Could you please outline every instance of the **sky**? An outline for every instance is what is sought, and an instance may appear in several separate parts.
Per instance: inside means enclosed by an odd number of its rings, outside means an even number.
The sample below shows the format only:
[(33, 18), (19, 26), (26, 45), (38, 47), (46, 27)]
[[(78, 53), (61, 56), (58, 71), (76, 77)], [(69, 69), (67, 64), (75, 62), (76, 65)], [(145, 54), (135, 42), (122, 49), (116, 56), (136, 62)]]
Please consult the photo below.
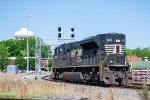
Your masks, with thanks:
[(132, 49), (136, 48), (141, 47), (141, 48), (150, 47), (150, 0), (0, 0), (0, 41), (4, 40), (13, 39), (15, 32), (20, 30), (20, 28), (28, 26), (29, 30), (35, 33), (36, 37), (39, 37), (45, 39), (56, 39), (58, 34), (57, 29), (58, 27), (62, 27), (62, 30), (64, 38), (69, 38), (68, 35), (70, 32), (70, 28), (75, 27), (75, 37), (77, 41), (94, 35), (108, 33), (113, 32), (122, 33), (126, 35), (126, 47)]

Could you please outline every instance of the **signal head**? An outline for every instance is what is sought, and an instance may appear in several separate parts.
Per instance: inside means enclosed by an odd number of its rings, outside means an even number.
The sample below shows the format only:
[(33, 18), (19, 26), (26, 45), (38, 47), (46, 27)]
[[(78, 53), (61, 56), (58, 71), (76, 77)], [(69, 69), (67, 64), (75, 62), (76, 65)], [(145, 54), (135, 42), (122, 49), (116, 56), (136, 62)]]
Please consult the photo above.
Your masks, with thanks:
[(71, 32), (74, 32), (74, 28), (71, 28)]
[(58, 27), (58, 32), (61, 32), (61, 27)]
[(58, 38), (61, 38), (61, 33), (58, 33)]

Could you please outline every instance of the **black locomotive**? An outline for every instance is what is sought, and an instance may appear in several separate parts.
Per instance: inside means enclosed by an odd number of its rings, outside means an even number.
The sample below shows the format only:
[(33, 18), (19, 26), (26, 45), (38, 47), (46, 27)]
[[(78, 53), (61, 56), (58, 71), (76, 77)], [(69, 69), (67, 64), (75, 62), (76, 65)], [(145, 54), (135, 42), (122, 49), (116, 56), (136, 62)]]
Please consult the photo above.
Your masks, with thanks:
[(131, 74), (129, 70), (129, 65), (125, 63), (125, 57), (124, 53), (125, 47), (125, 35), (123, 34), (113, 33), (109, 33), (107, 34), (101, 34), (84, 39), (84, 40), (61, 45), (55, 48), (54, 58), (53, 67), (53, 79), (59, 79), (71, 81), (97, 83), (101, 83), (109, 85), (126, 85), (130, 84), (131, 80)]

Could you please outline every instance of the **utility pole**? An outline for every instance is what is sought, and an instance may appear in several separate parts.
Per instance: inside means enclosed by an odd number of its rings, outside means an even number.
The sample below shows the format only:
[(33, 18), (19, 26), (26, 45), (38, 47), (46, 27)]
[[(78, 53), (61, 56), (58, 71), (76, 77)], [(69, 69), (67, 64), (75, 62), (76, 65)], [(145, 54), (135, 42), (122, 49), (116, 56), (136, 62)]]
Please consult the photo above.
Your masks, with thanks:
[(27, 63), (26, 74), (29, 70), (29, 46), (28, 37), (29, 33), (28, 35), (29, 29), (29, 23), (31, 20), (31, 16), (27, 16)]
[(27, 65), (26, 74), (29, 70), (29, 49), (28, 36), (28, 28), (29, 20), (27, 16)]

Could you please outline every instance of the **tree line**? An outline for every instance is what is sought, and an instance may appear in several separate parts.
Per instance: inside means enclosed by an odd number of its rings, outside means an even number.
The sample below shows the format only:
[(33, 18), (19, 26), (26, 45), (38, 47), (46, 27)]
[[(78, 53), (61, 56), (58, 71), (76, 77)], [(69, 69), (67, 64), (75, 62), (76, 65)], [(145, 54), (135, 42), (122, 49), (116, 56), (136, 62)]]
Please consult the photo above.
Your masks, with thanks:
[(143, 61), (145, 56), (146, 57), (148, 58), (149, 61), (150, 59), (150, 48), (146, 48), (142, 49), (139, 47), (135, 49), (132, 49), (126, 48), (125, 53), (126, 56), (136, 56), (142, 58)]
[[(9, 40), (1, 41), (0, 44), (0, 69), (1, 71), (4, 70), (9, 63), (9, 57), (16, 57), (15, 62), (16, 65), (18, 66), (19, 70), (25, 70), (27, 65), (27, 60), (25, 58), (27, 55), (27, 39), (20, 40), (10, 39)], [(30, 55), (29, 62), (29, 68), (30, 70), (34, 70), (35, 68), (35, 55), (36, 39), (34, 38), (30, 38), (28, 39), (29, 47), (29, 57)], [(49, 58), (47, 57), (51, 58), (52, 57), (51, 52), (50, 46), (45, 44), (42, 40), (41, 43), (42, 41), (41, 52), (41, 58)], [(49, 66), (51, 66), (52, 62), (53, 61), (49, 61)]]
[[(26, 39), (22, 40), (8, 39), (10, 40), (1, 41), (0, 44), (0, 70), (4, 70), (9, 63), (9, 57), (16, 57), (15, 62), (15, 63), (18, 67), (21, 71), (22, 70), (26, 69), (27, 62), (25, 58), (23, 58), (27, 56), (27, 51), (26, 47), (27, 47), (26, 43), (27, 41)], [(150, 60), (150, 48), (146, 48), (142, 49), (140, 48), (132, 49), (126, 48), (125, 53), (126, 56), (131, 56), (135, 55), (143, 59), (144, 61), (144, 57), (148, 57), (148, 60)], [(42, 40), (42, 45), (43, 43), (41, 50), (41, 57), (44, 58), (49, 58), (47, 57), (51, 58), (52, 56), (50, 46), (46, 45)], [(29, 53), (30, 57), (35, 57), (35, 51), (36, 39), (34, 38), (29, 38)], [(34, 70), (35, 68), (35, 58), (29, 58), (29, 68), (30, 70)], [(51, 66), (52, 64), (52, 60), (49, 60), (49, 65), (47, 66)]]

